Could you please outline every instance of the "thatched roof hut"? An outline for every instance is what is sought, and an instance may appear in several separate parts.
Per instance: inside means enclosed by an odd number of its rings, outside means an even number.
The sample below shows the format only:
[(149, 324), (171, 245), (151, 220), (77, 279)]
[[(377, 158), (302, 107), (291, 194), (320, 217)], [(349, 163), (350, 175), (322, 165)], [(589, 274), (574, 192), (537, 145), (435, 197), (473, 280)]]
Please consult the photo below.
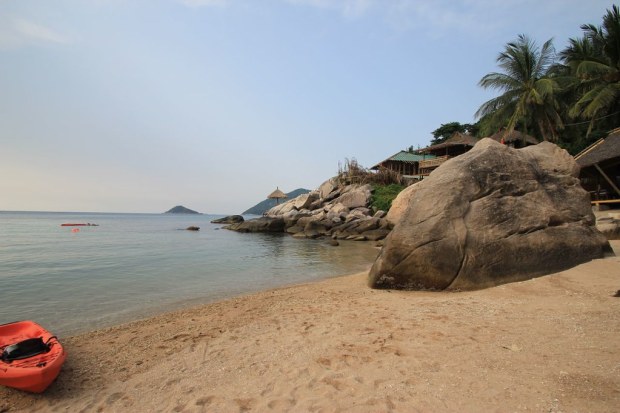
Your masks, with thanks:
[(606, 138), (602, 138), (585, 149), (575, 156), (575, 159), (581, 168), (585, 168), (597, 164), (605, 163), (609, 161), (614, 162), (620, 162), (620, 128), (617, 128), (610, 133)]
[(590, 191), (593, 201), (598, 201), (612, 199), (620, 199), (620, 127), (610, 133), (606, 138), (600, 139), (575, 156), (576, 163), (581, 167), (580, 178), (582, 185), (586, 190)]
[(419, 164), (419, 171), (420, 175), (425, 176), (441, 165), (441, 164), (449, 159), (467, 152), (479, 141), (479, 139), (470, 135), (456, 132), (447, 140), (439, 144), (434, 145), (418, 150), (418, 153), (423, 154), (427, 156), (432, 155), (435, 157), (431, 159), (421, 160)]
[(440, 144), (432, 145), (417, 151), (420, 153), (427, 154), (432, 154), (436, 156), (442, 156), (447, 155), (451, 157), (459, 155), (466, 152), (474, 146), (479, 140), (478, 138), (467, 134), (456, 132), (448, 139)]

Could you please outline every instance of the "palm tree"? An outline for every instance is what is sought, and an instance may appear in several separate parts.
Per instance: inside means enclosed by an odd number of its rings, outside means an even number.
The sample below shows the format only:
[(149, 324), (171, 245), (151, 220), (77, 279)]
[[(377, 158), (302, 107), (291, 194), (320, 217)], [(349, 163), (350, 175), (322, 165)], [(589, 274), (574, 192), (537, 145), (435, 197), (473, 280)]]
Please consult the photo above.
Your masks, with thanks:
[[(570, 108), (569, 115), (573, 118), (580, 118), (591, 122), (587, 133), (591, 131), (596, 121), (618, 114), (620, 110), (620, 10), (615, 4), (603, 18), (603, 25), (599, 27), (589, 24), (580, 26), (584, 33), (582, 39), (570, 39), (568, 47), (559, 54), (574, 78), (573, 87), (577, 95), (576, 103)], [(612, 122), (619, 121), (617, 116)]]
[(555, 54), (551, 39), (545, 42), (541, 49), (525, 35), (519, 35), (517, 40), (506, 45), (504, 51), (498, 56), (497, 61), (503, 72), (495, 72), (487, 74), (480, 80), (479, 85), (484, 88), (496, 89), (504, 93), (486, 102), (476, 111), (476, 117), (481, 118), (481, 123), (487, 128), (494, 128), (505, 127), (508, 134), (519, 125), (524, 133), (528, 133), (528, 128), (533, 128), (537, 130), (536, 135), (545, 140), (558, 141), (558, 130), (563, 128), (563, 123), (558, 111), (560, 107), (554, 95), (560, 90), (557, 82), (547, 74), (553, 65)]

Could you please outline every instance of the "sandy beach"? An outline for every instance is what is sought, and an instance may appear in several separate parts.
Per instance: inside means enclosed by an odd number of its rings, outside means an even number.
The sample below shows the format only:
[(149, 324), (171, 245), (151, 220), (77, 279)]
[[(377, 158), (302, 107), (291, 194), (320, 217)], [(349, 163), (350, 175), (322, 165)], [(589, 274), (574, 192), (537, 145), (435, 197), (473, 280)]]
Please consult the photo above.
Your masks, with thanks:
[[(474, 292), (442, 293), (370, 290), (366, 285), (366, 272), (358, 274), (258, 293), (62, 339), (70, 355), (57, 381), (43, 395), (32, 395), (4, 388), (0, 389), (0, 411), (93, 411), (237, 412), (252, 411), (373, 412), (471, 411), (600, 412), (618, 411), (620, 404), (620, 298), (613, 295), (620, 289), (620, 257), (596, 260), (553, 275)], [(620, 255), (620, 241), (611, 241), (616, 253)]]

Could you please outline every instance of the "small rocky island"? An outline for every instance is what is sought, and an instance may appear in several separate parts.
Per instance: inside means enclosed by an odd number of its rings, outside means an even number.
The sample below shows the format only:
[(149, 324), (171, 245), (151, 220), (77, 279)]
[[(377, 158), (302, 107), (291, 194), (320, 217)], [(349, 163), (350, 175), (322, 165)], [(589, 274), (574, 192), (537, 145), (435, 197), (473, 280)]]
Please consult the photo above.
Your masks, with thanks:
[(201, 214), (198, 212), (190, 209), (180, 205), (176, 206), (165, 212), (167, 214)]

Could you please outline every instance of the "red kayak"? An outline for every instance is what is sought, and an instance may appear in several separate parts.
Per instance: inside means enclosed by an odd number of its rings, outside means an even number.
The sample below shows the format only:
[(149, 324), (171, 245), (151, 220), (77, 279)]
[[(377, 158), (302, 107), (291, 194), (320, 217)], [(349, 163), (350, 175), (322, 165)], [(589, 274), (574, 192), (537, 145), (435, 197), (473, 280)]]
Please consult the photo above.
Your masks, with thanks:
[(67, 355), (57, 338), (38, 324), (32, 321), (19, 321), (11, 323), (0, 325), (0, 385), (35, 393), (41, 393), (51, 384), (58, 375)]

